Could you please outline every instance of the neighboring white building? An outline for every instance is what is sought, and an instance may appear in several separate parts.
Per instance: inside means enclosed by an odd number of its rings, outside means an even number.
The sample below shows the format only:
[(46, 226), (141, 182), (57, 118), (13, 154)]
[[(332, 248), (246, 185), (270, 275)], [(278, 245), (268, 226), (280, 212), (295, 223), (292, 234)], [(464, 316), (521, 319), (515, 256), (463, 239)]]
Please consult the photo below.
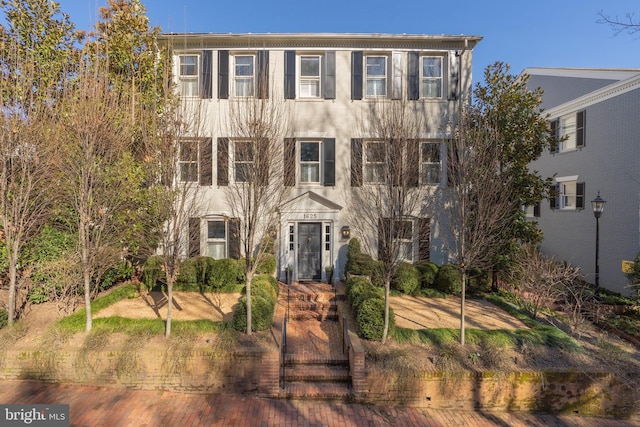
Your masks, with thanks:
[[(421, 185), (437, 186), (446, 184), (446, 140), (451, 137), (451, 125), (461, 99), (469, 99), (472, 86), (472, 50), (482, 37), (474, 36), (349, 34), (167, 34), (163, 37), (170, 42), (174, 51), (174, 71), (182, 97), (199, 100), (205, 122), (202, 133), (205, 138), (198, 148), (198, 164), (193, 166), (188, 178), (199, 183), (206, 202), (198, 218), (194, 218), (189, 226), (201, 236), (190, 252), (219, 258), (241, 256), (237, 239), (238, 220), (231, 217), (224, 190), (233, 185), (243, 160), (233, 158), (235, 139), (226, 128), (224, 116), (229, 114), (229, 102), (240, 97), (251, 97), (266, 85), (270, 93), (286, 106), (292, 117), (291, 130), (282, 140), (287, 173), (283, 183), (291, 188), (291, 196), (280, 208), (280, 224), (277, 231), (278, 270), (281, 278), (286, 265), (294, 266), (294, 279), (325, 279), (325, 266), (335, 266), (335, 278), (341, 278), (345, 261), (347, 240), (343, 231), (354, 228), (348, 219), (349, 206), (345, 199), (351, 188), (354, 173), (367, 177), (375, 166), (367, 156), (367, 134), (361, 128), (362, 118), (374, 102), (387, 99), (406, 99), (424, 115), (428, 126), (419, 142), (425, 146), (420, 159), (414, 159), (425, 172)], [(429, 256), (436, 263), (449, 261), (443, 252), (435, 221), (431, 221), (430, 240), (418, 239), (418, 228), (430, 222), (417, 219), (412, 223), (411, 256), (413, 261)]]
[(627, 279), (622, 271), (622, 260), (633, 260), (640, 249), (640, 126), (640, 69), (597, 69), (529, 68), (522, 72), (530, 76), (529, 85), (531, 89), (541, 87), (544, 91), (542, 106), (550, 116), (552, 130), (565, 139), (550, 152), (546, 152), (530, 166), (544, 177), (553, 177), (554, 196), (536, 210), (537, 220), (544, 234), (542, 250), (580, 267), (592, 284), (595, 280), (596, 222), (590, 201), (599, 194), (607, 202), (599, 223), (599, 256), (600, 286), (625, 294), (630, 293)]

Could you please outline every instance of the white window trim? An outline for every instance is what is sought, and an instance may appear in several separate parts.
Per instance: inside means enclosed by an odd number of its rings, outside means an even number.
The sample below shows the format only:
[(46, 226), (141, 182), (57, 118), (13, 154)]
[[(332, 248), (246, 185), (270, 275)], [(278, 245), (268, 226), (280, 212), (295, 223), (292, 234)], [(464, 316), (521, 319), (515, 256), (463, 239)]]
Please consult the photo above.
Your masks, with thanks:
[(236, 176), (237, 163), (248, 164), (253, 164), (255, 157), (255, 146), (252, 147), (252, 161), (236, 161), (236, 144), (244, 142), (249, 142), (254, 143), (249, 139), (238, 138), (240, 139), (236, 139), (230, 140), (229, 159), (230, 165), (232, 169), (231, 172), (231, 182), (241, 184), (246, 184), (248, 181), (237, 181)]
[[(445, 82), (444, 78), (445, 68), (445, 57), (438, 55), (421, 55), (420, 58), (419, 68), (420, 75), (419, 86), (420, 98), (430, 100), (442, 99), (444, 97), (445, 89)], [(423, 75), (424, 68), (423, 61), (427, 58), (435, 58), (440, 60), (440, 74), (439, 78), (434, 77), (427, 77)], [(423, 90), (423, 84), (425, 80), (435, 80), (439, 79), (440, 83), (440, 94), (434, 97), (432, 96), (426, 96)]]
[[(210, 246), (209, 245), (213, 243), (224, 243), (224, 256), (221, 258), (228, 258), (228, 239), (229, 235), (228, 222), (224, 217), (220, 216), (221, 217), (212, 217), (206, 218), (206, 251), (207, 255), (213, 257), (209, 250)], [(224, 238), (209, 238), (209, 222), (222, 222), (224, 225)], [(215, 259), (221, 259), (220, 257)]]
[[(564, 189), (566, 184), (573, 184), (575, 189), (576, 185), (577, 186), (579, 175), (573, 175), (575, 176), (556, 177), (555, 180), (556, 184), (558, 184), (558, 209), (565, 211), (573, 211), (577, 210), (577, 187), (573, 194), (565, 194)], [(573, 205), (565, 203), (566, 197), (573, 197)]]
[[(298, 177), (298, 184), (302, 186), (323, 186), (323, 151), (324, 149), (322, 140), (312, 139), (301, 139), (296, 141), (297, 146), (296, 151), (298, 154), (296, 161), (296, 166), (297, 170), (296, 173)], [(319, 158), (317, 164), (318, 162), (318, 181), (312, 181), (308, 182), (302, 181), (302, 162), (301, 158), (302, 152), (302, 143), (317, 143), (319, 148), (318, 153)], [(316, 163), (314, 162), (305, 162), (308, 163)]]
[(411, 226), (411, 230), (410, 234), (408, 238), (398, 238), (398, 240), (401, 244), (400, 248), (401, 250), (408, 243), (411, 247), (410, 252), (408, 257), (403, 257), (399, 251), (398, 256), (398, 260), (412, 263), (414, 260), (415, 246), (414, 248), (415, 241), (414, 237), (415, 233), (415, 221), (411, 218), (407, 218), (405, 219), (399, 219), (395, 221), (400, 222), (408, 222)]
[[(560, 153), (576, 151), (578, 149), (577, 144), (577, 113), (572, 113), (570, 114), (564, 115), (558, 118), (558, 128), (559, 141), (558, 152)], [(570, 121), (573, 123), (572, 130), (569, 134), (565, 130), (565, 121)], [(566, 135), (570, 135), (570, 139), (564, 140), (564, 139)], [(567, 143), (572, 143), (572, 146), (567, 146)]]
[[(322, 72), (324, 64), (324, 56), (319, 53), (300, 53), (296, 55), (296, 82), (298, 97), (300, 99), (309, 100), (313, 100), (322, 99), (323, 90), (322, 83)], [(303, 80), (312, 80), (311, 78), (307, 77), (304, 79), (301, 74), (302, 70), (302, 57), (317, 57), (319, 60), (319, 68), (317, 80), (318, 84), (318, 95), (314, 96), (302, 96), (303, 93), (301, 85)]]
[[(178, 91), (180, 95), (186, 98), (196, 98), (200, 96), (199, 92), (200, 82), (200, 63), (201, 59), (199, 55), (191, 53), (178, 54), (176, 75), (178, 76)], [(196, 75), (187, 75), (183, 76), (182, 71), (182, 58), (186, 57), (196, 57), (196, 63), (195, 65), (196, 69)], [(195, 93), (194, 95), (185, 95), (182, 91), (182, 85), (183, 81), (194, 81), (196, 86)]]
[[(420, 185), (425, 186), (438, 186), (442, 185), (443, 175), (443, 145), (444, 145), (442, 141), (422, 140), (421, 139), (420, 144), (419, 175), (420, 173), (419, 181)], [(439, 159), (439, 163), (429, 162), (423, 162), (423, 144), (438, 144)], [(423, 170), (422, 172), (423, 165), (434, 165), (439, 164), (439, 182), (424, 182), (423, 179)]]
[[(230, 55), (233, 59), (229, 61), (231, 69), (231, 77), (232, 85), (231, 91), (232, 97), (240, 99), (247, 99), (252, 98), (256, 96), (257, 74), (256, 70), (257, 66), (257, 55), (252, 52), (238, 52)], [(253, 74), (252, 76), (236, 76), (236, 59), (239, 57), (252, 57)], [(240, 79), (246, 80), (251, 79), (252, 83), (251, 92), (253, 93), (250, 95), (237, 95), (237, 80)]]
[[(363, 63), (364, 70), (363, 71), (363, 90), (364, 98), (369, 99), (380, 99), (389, 98), (389, 88), (390, 58), (390, 54), (378, 54), (372, 53), (364, 56)], [(369, 78), (367, 63), (368, 58), (385, 58), (385, 73), (383, 77), (379, 76), (373, 76)], [(369, 80), (380, 80), (381, 78), (384, 82), (384, 94), (380, 95), (369, 95), (367, 89)]]
[(384, 184), (385, 177), (383, 175), (380, 180), (374, 181), (368, 180), (367, 165), (372, 165), (383, 164), (382, 171), (384, 175), (384, 166), (386, 159), (387, 152), (385, 150), (384, 154), (385, 158), (380, 162), (371, 162), (367, 161), (367, 144), (382, 144), (384, 147), (384, 141), (380, 140), (373, 139), (371, 140), (363, 140), (363, 157), (362, 161), (363, 169), (363, 183), (367, 185), (375, 185)]
[[(179, 153), (178, 157), (179, 171), (178, 182), (184, 182), (196, 183), (199, 181), (200, 171), (200, 140), (193, 138), (183, 138), (177, 141)], [(182, 144), (184, 143), (195, 144), (195, 148), (196, 156), (195, 160), (182, 160)], [(191, 165), (195, 163), (195, 178), (191, 180), (183, 180), (182, 169), (182, 165)]]

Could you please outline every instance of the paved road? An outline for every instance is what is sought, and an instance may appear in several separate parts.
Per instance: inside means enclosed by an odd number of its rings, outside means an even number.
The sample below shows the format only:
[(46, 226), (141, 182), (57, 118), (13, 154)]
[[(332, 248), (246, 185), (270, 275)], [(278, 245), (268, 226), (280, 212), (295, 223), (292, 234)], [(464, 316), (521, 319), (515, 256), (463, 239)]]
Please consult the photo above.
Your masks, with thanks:
[(268, 427), (273, 426), (327, 426), (331, 427), (424, 426), (434, 427), (457, 426), (481, 427), (488, 426), (511, 427), (547, 426), (564, 427), (599, 427), (640, 426), (640, 423), (625, 421), (573, 416), (558, 416), (534, 414), (383, 407), (340, 403), (278, 400), (232, 395), (209, 395), (88, 386), (47, 384), (29, 381), (2, 381), (0, 385), (0, 404), (20, 403), (69, 404), (71, 425), (93, 427), (214, 426)]

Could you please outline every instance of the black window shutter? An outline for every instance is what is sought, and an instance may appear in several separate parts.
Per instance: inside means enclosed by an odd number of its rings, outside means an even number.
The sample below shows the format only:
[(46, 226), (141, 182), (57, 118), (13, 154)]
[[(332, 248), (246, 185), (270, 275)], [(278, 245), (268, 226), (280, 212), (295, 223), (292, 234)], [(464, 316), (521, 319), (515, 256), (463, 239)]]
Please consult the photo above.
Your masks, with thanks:
[(407, 186), (412, 187), (418, 187), (420, 179), (420, 164), (421, 160), (420, 151), (420, 141), (416, 139), (411, 139), (407, 141), (407, 152), (408, 168), (406, 180)]
[[(257, 157), (252, 164), (253, 166), (253, 176), (255, 176), (257, 184), (261, 186), (267, 186), (269, 182), (270, 168), (271, 163), (269, 156), (272, 154), (269, 152), (270, 144), (268, 138), (262, 138), (254, 143), (254, 153), (257, 153)], [(257, 167), (257, 165), (264, 165), (267, 167)]]
[(458, 153), (455, 147), (455, 142), (451, 141), (447, 145), (447, 186), (451, 187), (457, 185), (459, 180), (458, 173)]
[(459, 97), (460, 87), (460, 72), (461, 58), (456, 52), (450, 51), (449, 58), (449, 80), (448, 84), (449, 86), (448, 91), (450, 100), (457, 100)]
[(200, 185), (205, 186), (212, 186), (212, 138), (207, 138), (200, 141)]
[(217, 185), (222, 186), (227, 186), (229, 183), (229, 138), (218, 138), (217, 149)]
[(335, 51), (327, 51), (324, 56), (323, 81), (323, 91), (324, 99), (335, 99), (336, 97), (335, 90), (336, 92), (336, 76)]
[(189, 231), (189, 239), (188, 256), (191, 257), (200, 256), (200, 218), (189, 218)]
[(241, 255), (240, 232), (240, 222), (239, 218), (230, 218), (227, 224), (228, 226), (228, 236), (227, 240), (228, 250), (228, 254), (229, 258), (235, 259), (239, 259)]
[(577, 183), (576, 184), (576, 209), (584, 209), (585, 207), (585, 183), (583, 182), (579, 182)]
[(212, 99), (212, 50), (203, 50), (202, 52), (201, 89), (200, 87), (201, 98), (206, 99)]
[(363, 144), (362, 139), (357, 138), (353, 138), (351, 141), (351, 187), (359, 187), (362, 185), (363, 165)]
[(584, 110), (578, 112), (576, 120), (577, 124), (576, 129), (576, 147), (585, 147), (585, 133), (586, 115)]
[(323, 185), (326, 186), (335, 186), (335, 138), (325, 138), (323, 141), (323, 176), (324, 174)]
[(420, 96), (419, 85), (419, 78), (420, 74), (419, 65), (419, 52), (408, 52), (408, 63), (407, 78), (408, 82), (407, 86), (408, 90), (408, 94), (407, 95), (409, 100), (418, 100)]
[(389, 260), (390, 258), (389, 247), (388, 242), (392, 239), (391, 232), (391, 218), (379, 218), (378, 239), (378, 260)]
[(559, 119), (555, 119), (550, 122), (550, 132), (552, 140), (551, 143), (550, 148), (550, 152), (553, 153), (557, 153), (559, 150)]
[(296, 149), (295, 151), (296, 140), (293, 138), (285, 138), (284, 143), (284, 186), (295, 186), (296, 158)]
[(229, 50), (219, 50), (218, 53), (218, 99), (228, 99), (229, 95)]
[(257, 58), (257, 68), (258, 72), (257, 81), (257, 95), (259, 99), (267, 99), (269, 96), (269, 51), (265, 50), (260, 50), (262, 51), (258, 51)]
[(551, 210), (556, 209), (558, 208), (559, 188), (559, 184), (555, 184), (550, 187), (549, 196), (549, 204)]
[(285, 70), (285, 78), (284, 87), (285, 93), (284, 95), (285, 99), (295, 99), (296, 95), (296, 53), (295, 51), (285, 51), (285, 62), (284, 66)]
[(418, 230), (419, 234), (418, 239), (418, 258), (420, 261), (425, 260), (430, 260), (430, 218), (418, 218)]
[(351, 90), (351, 100), (361, 100), (363, 96), (363, 51), (352, 51), (352, 67)]
[(540, 217), (541, 211), (541, 207), (540, 202), (536, 202), (534, 205), (534, 210), (533, 214), (536, 218)]

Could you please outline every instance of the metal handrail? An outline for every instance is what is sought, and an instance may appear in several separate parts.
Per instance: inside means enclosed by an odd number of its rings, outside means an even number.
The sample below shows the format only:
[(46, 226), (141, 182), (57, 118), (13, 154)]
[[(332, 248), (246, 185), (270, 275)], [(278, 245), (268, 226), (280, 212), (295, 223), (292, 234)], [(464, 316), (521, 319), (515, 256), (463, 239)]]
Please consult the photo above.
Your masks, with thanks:
[[(350, 337), (348, 331), (348, 322), (346, 316), (343, 316), (343, 354), (347, 353), (350, 351), (351, 347), (351, 342)], [(346, 348), (345, 350), (345, 346), (346, 344)]]
[(286, 361), (285, 357), (287, 352), (287, 315), (285, 314), (283, 318), (283, 331), (281, 344), (281, 353), (282, 361), (281, 366), (282, 372), (281, 376), (282, 380), (282, 384), (281, 388), (285, 389), (285, 369)]

